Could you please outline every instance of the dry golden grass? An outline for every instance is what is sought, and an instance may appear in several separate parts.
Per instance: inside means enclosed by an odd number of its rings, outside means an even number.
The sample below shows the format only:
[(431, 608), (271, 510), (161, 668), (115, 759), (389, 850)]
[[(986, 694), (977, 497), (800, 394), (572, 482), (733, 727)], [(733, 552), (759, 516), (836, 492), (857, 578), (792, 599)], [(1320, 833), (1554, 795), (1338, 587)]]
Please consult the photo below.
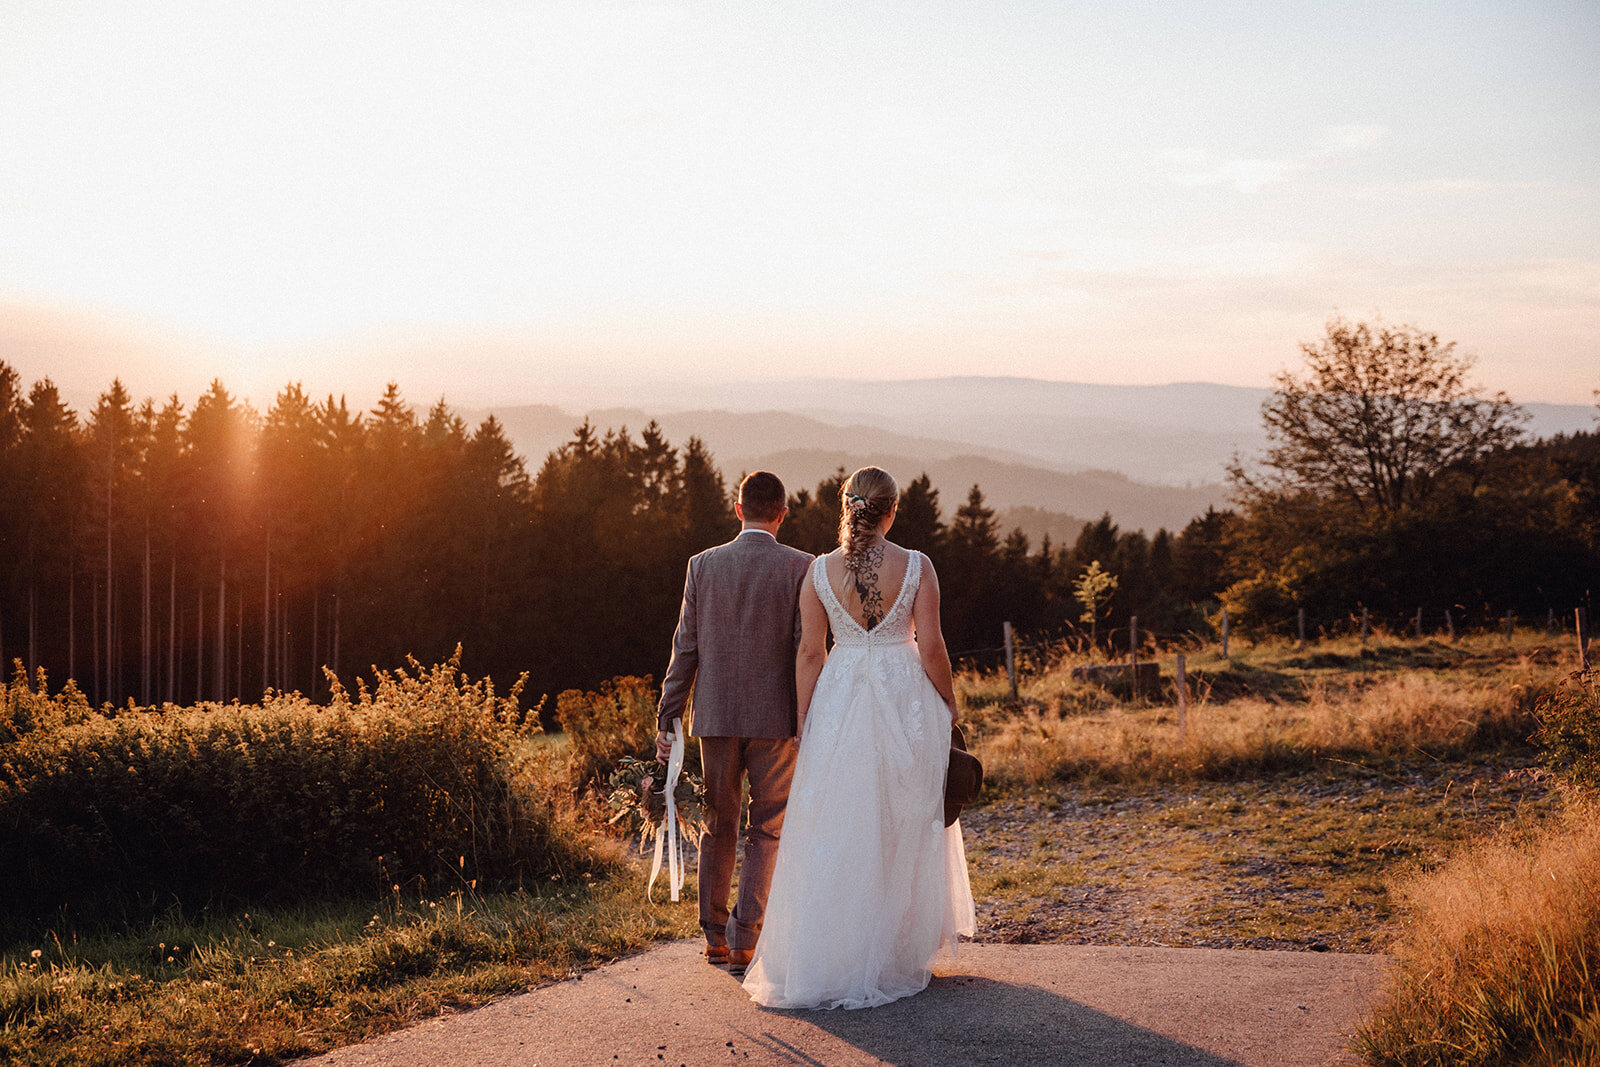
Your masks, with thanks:
[(1070, 679), (1071, 662), (1063, 662), (1022, 682), (1017, 703), (1007, 699), (1004, 676), (964, 674), (958, 680), (969, 736), (991, 782), (1001, 789), (1040, 787), (1063, 780), (1149, 782), (1225, 778), (1310, 767), (1327, 761), (1365, 763), (1437, 759), (1526, 739), (1535, 726), (1532, 712), (1540, 697), (1552, 691), (1566, 670), (1559, 657), (1538, 645), (1439, 646), (1420, 642), (1387, 646), (1383, 652), (1323, 647), (1313, 655), (1297, 655), (1282, 647), (1227, 661), (1195, 654), (1185, 737), (1180, 736), (1170, 656), (1162, 664), (1164, 691), (1144, 700), (1119, 700), (1100, 687)]
[(1600, 1064), (1600, 807), (1576, 806), (1561, 825), (1542, 831), (1509, 830), (1458, 853), (1433, 872), (1413, 876), (1396, 888), (1410, 915), (1398, 951), (1400, 963), (1389, 998), (1361, 1033), (1360, 1050), (1373, 1064)]
[(963, 811), (962, 818), (982, 940), (1238, 948), (1291, 949), (1322, 945), (1344, 952), (1387, 952), (1397, 934), (1398, 905), (1388, 881), (1394, 872), (1417, 869), (1510, 822), (1530, 825), (1555, 806), (1551, 779), (1533, 773), (1531, 752), (1497, 752), (1385, 770), (1362, 770), (1341, 765), (1250, 779), (1159, 784), (1060, 784)]

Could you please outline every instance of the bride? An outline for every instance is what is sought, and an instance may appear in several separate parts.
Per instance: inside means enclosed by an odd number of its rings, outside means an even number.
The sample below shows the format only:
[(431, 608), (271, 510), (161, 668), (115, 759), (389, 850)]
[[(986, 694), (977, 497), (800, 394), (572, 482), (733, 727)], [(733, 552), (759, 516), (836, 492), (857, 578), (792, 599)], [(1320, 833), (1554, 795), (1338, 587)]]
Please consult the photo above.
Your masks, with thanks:
[[(760, 1005), (784, 1008), (861, 1008), (882, 1005), (926, 988), (935, 956), (976, 927), (959, 821), (946, 828), (942, 805), (955, 702), (950, 664), (939, 623), (939, 587), (927, 557), (887, 541), (899, 494), (892, 476), (877, 467), (865, 467), (852, 474), (841, 490), (840, 548), (815, 559), (800, 599), (802, 630), (796, 667), (801, 742), (763, 930), (743, 986)], [(830, 626), (835, 642), (830, 654), (824, 644)]]

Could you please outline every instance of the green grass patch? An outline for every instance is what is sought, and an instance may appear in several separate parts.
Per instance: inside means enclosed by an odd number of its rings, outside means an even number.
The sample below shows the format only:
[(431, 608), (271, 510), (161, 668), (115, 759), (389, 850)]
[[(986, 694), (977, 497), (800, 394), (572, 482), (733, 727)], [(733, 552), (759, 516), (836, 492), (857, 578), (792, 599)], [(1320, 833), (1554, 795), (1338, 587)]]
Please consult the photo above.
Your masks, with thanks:
[(392, 894), (381, 902), (328, 904), (197, 915), (176, 908), (132, 930), (79, 930), (63, 938), (48, 932), (0, 951), (0, 1062), (57, 1067), (144, 1065), (278, 1064), (382, 1034), (445, 1010), (470, 1007), (500, 994), (527, 989), (618, 958), (659, 939), (686, 936), (699, 930), (692, 892), (682, 903), (646, 902), (643, 871), (631, 863), (616, 877), (549, 881), (535, 890), (503, 894), (452, 893), (433, 898)]

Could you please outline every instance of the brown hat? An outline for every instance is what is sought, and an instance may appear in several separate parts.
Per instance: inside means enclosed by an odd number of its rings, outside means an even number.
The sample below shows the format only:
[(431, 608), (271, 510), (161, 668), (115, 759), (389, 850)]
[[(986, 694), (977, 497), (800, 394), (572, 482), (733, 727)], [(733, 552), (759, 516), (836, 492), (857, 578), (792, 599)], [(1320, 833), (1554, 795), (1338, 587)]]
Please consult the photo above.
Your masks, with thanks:
[(964, 736), (959, 726), (952, 724), (950, 749), (944, 800), (944, 824), (947, 828), (958, 820), (962, 806), (975, 801), (982, 787), (983, 770), (981, 762), (967, 751)]

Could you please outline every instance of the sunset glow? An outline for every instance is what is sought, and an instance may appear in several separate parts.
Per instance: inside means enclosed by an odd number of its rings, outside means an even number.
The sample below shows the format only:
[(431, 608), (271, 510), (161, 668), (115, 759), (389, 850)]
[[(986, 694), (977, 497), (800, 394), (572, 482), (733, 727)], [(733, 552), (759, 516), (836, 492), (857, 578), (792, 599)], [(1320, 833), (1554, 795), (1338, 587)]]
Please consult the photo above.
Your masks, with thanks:
[(1590, 4), (1216, 5), (860, 5), (669, 3), (149, 4), (130, 5), (0, 3), (0, 358), (82, 394), (121, 374), (137, 394), (193, 393), (214, 376), (259, 399), (291, 379), (368, 396), (392, 376), (411, 393), (485, 404), (615, 394), (663, 378), (992, 374), (1121, 383), (1202, 380), (1264, 386), (1334, 310), (1418, 323), (1480, 354), (1480, 378), (1520, 399), (1584, 403), (1599, 384), (1600, 82), (1594, 67), (1600, 12)]

